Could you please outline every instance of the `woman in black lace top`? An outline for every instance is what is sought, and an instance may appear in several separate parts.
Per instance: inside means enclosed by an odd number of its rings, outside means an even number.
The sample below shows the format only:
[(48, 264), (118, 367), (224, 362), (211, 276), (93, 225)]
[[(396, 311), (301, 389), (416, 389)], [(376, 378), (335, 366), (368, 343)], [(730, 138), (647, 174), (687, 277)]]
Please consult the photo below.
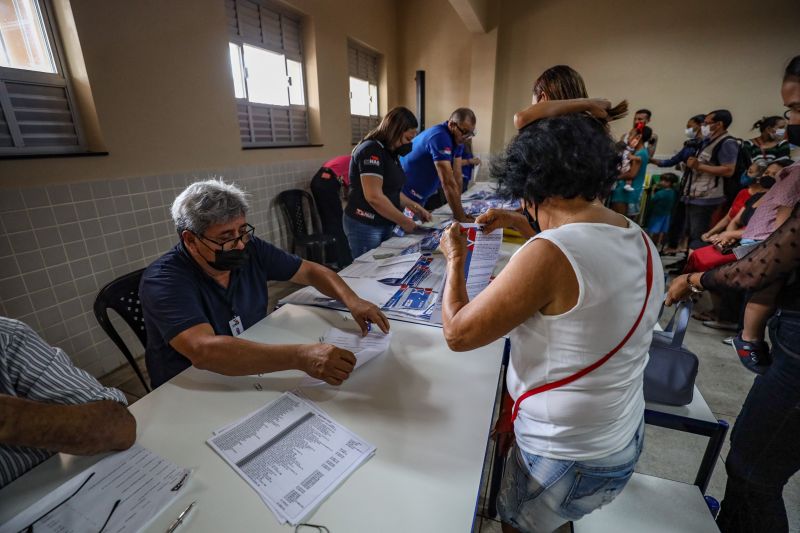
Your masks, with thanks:
[[(753, 249), (749, 254), (738, 261), (726, 264), (704, 273), (692, 273), (676, 278), (670, 286), (667, 302), (669, 305), (691, 293), (691, 285), (700, 290), (705, 289), (719, 290), (728, 289), (756, 292), (780, 283), (783, 289), (777, 293), (777, 306), (786, 311), (800, 312), (800, 203), (794, 209), (788, 220), (781, 226), (766, 240)], [(800, 179), (800, 163), (796, 163), (786, 170), (791, 173), (783, 179)]]
[[(727, 486), (717, 523), (722, 532), (788, 532), (788, 522), (782, 495), (784, 485), (800, 468), (800, 336), (800, 203), (794, 207), (789, 218), (772, 235), (739, 261), (722, 266), (702, 274), (694, 273), (677, 277), (669, 288), (668, 304), (683, 298), (693, 291), (722, 288), (754, 292), (758, 295), (773, 294), (777, 310), (769, 323), (773, 362), (762, 375), (756, 376), (731, 434), (731, 448), (726, 460)], [(800, 145), (800, 56), (796, 56), (787, 67), (781, 91), (787, 111), (789, 143)], [(800, 180), (800, 162), (785, 169), (783, 179)]]

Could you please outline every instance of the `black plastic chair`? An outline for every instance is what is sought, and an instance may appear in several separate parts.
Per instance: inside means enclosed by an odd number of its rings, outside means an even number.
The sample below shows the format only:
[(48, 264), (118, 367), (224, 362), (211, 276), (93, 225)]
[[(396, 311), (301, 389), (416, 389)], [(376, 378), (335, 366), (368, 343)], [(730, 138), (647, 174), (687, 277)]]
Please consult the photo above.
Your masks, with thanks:
[(298, 247), (302, 247), (304, 258), (324, 264), (326, 263), (326, 256), (325, 249), (327, 245), (335, 245), (336, 237), (323, 232), (313, 198), (309, 192), (299, 189), (292, 189), (281, 192), (277, 197), (277, 202), (286, 219), (292, 237), (291, 252), (295, 254)]
[(94, 314), (101, 327), (121, 351), (136, 374), (147, 392), (151, 390), (133, 356), (112, 323), (106, 311), (110, 308), (115, 310), (132, 329), (142, 344), (146, 346), (146, 331), (143, 319), (142, 307), (139, 298), (139, 285), (144, 269), (140, 269), (120, 277), (107, 284), (99, 291), (94, 304)]

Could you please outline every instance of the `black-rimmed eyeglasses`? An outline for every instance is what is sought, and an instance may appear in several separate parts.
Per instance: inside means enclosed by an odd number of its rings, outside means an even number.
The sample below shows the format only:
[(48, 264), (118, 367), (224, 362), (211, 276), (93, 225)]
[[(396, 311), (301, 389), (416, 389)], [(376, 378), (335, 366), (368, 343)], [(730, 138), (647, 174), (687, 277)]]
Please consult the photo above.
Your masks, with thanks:
[(227, 251), (236, 248), (240, 242), (247, 244), (254, 234), (255, 228), (251, 224), (246, 224), (239, 229), (244, 231), (242, 231), (239, 236), (222, 242), (209, 238), (201, 234), (197, 235), (202, 239), (207, 240), (221, 247), (221, 251)]
[(474, 130), (467, 130), (463, 129), (456, 123), (454, 123), (455, 126), (465, 139), (469, 139), (474, 137), (477, 135), (477, 131), (473, 129)]

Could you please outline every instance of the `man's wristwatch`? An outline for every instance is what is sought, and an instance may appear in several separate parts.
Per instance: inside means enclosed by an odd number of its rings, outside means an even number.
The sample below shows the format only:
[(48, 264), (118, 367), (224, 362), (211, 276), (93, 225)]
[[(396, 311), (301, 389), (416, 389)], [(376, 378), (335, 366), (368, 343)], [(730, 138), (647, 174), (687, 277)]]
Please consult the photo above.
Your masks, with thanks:
[(692, 293), (697, 294), (701, 294), (704, 290), (691, 282), (691, 274), (687, 274), (687, 283)]

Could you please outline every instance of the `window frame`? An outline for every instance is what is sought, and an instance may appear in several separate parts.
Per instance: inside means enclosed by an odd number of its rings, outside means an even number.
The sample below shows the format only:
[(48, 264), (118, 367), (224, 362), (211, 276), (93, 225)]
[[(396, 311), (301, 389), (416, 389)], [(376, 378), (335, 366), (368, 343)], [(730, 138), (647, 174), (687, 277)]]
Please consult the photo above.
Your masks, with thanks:
[[(229, 8), (232, 3), (236, 14), (237, 23), (235, 29), (229, 25), (227, 42), (238, 46), (243, 72), (243, 80), (244, 98), (235, 98), (242, 145), (243, 149), (267, 147), (300, 146), (310, 146), (310, 136), (307, 76), (306, 62), (303, 53), (303, 41), (304, 25), (303, 16), (285, 9), (278, 5), (266, 0), (248, 0), (251, 4), (255, 4), (261, 9), (267, 10), (278, 15), (281, 25), (284, 17), (291, 19), (296, 23), (299, 34), (298, 38), (299, 54), (282, 48), (266, 46), (265, 43), (243, 37), (241, 30), (243, 22), (239, 6), (242, 0), (226, 0), (226, 17), (229, 17)], [(243, 45), (246, 45), (282, 55), (284, 59), (284, 73), (288, 79), (288, 60), (299, 62), (301, 67), (304, 105), (291, 103), (290, 86), (287, 84), (287, 96), (290, 102), (288, 106), (251, 102), (248, 97), (247, 76), (243, 50)], [(272, 141), (256, 141), (257, 134), (253, 119), (264, 119), (265, 115), (269, 117)], [(276, 114), (288, 112), (289, 135), (291, 140), (276, 140)], [(245, 140), (242, 128), (242, 113), (246, 114), (246, 121), (249, 132), (249, 140)], [(305, 118), (301, 121), (294, 118), (297, 112), (302, 112)], [(302, 122), (302, 127), (298, 128), (295, 122)], [(255, 113), (263, 113), (262, 117), (256, 117)], [(296, 131), (301, 136), (294, 140)]]
[[(75, 100), (72, 82), (65, 58), (60, 31), (55, 21), (54, 11), (50, 0), (32, 0), (36, 5), (50, 49), (56, 72), (52, 73), (0, 66), (0, 117), (7, 124), (14, 147), (0, 147), (0, 156), (53, 155), (87, 152), (86, 140)], [(19, 123), (15, 115), (8, 90), (6, 86), (7, 82), (44, 87), (55, 87), (64, 89), (69, 112), (78, 143), (74, 145), (64, 146), (25, 146)]]
[[(350, 112), (351, 136), (351, 144), (355, 145), (358, 144), (365, 134), (378, 125), (381, 119), (380, 108), (380, 66), (381, 58), (380, 54), (363, 46), (352, 40), (348, 39), (348, 88)], [(375, 106), (377, 110), (377, 115), (360, 115), (352, 113), (352, 101), (353, 95), (350, 89), (350, 77), (367, 83), (368, 91), (370, 85), (375, 86), (376, 99)], [(353, 67), (350, 57), (352, 53), (356, 53), (356, 64), (360, 62), (359, 55), (365, 55), (369, 60), (374, 61), (375, 80), (361, 76), (356, 66), (356, 72), (353, 71)]]

